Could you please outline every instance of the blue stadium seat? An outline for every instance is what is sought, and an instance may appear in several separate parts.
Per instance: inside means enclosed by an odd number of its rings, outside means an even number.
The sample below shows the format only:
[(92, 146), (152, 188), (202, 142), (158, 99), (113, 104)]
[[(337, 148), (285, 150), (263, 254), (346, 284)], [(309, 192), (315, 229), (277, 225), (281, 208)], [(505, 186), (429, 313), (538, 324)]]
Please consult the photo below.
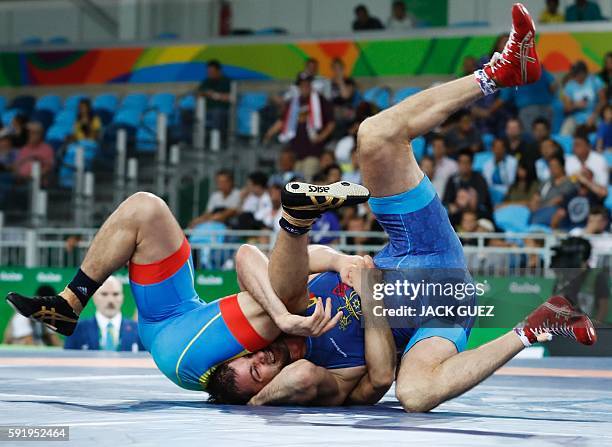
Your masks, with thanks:
[(46, 134), (45, 140), (57, 151), (64, 143), (67, 136), (71, 134), (73, 128), (60, 124), (53, 124), (48, 130)]
[(92, 104), (93, 109), (98, 110), (105, 110), (111, 112), (116, 112), (119, 102), (118, 96), (113, 93), (104, 93), (95, 97)]
[(607, 150), (603, 152), (604, 158), (605, 158), (607, 162), (608, 168), (612, 169), (612, 150)]
[(7, 101), (5, 97), (4, 96), (0, 96), (0, 113), (4, 111), (5, 110), (7, 105)]
[(416, 159), (416, 160), (420, 162), (420, 161), (423, 157), (425, 153), (425, 149), (426, 143), (425, 138), (421, 136), (414, 138), (411, 142), (413, 152)]
[(553, 98), (552, 106), (553, 114), (551, 126), (551, 133), (556, 134), (560, 132), (565, 116), (564, 107), (562, 101), (557, 97)]
[(76, 110), (71, 110), (65, 109), (57, 114), (55, 117), (54, 124), (58, 124), (64, 127), (72, 128), (76, 120)]
[(94, 158), (96, 157), (98, 150), (98, 144), (92, 140), (80, 140), (80, 141), (72, 143), (68, 146), (63, 158), (62, 165), (59, 171), (59, 185), (64, 188), (71, 188), (74, 186), (75, 162), (77, 148), (82, 147), (84, 151), (85, 170), (91, 170)]
[(194, 110), (196, 106), (196, 102), (195, 95), (190, 94), (190, 95), (183, 96), (178, 102), (178, 105), (179, 109), (188, 110)]
[(3, 112), (2, 113), (2, 123), (4, 127), (8, 126), (12, 123), (11, 122), (15, 115), (19, 114), (22, 111), (15, 109), (10, 109)]
[(70, 111), (74, 113), (77, 111), (79, 102), (81, 101), (81, 99), (87, 98), (87, 95), (81, 93), (77, 93), (72, 95), (71, 95), (66, 98), (64, 103), (64, 107), (65, 111)]
[(491, 151), (493, 143), (496, 137), (493, 134), (489, 133), (486, 133), (482, 134), (482, 140), (484, 147), (486, 151)]
[(499, 209), (494, 212), (494, 218), (496, 225), (504, 231), (513, 232), (526, 232), (529, 227), (529, 223), (530, 211), (528, 207), (521, 205), (509, 205)]
[(609, 185), (608, 188), (608, 194), (605, 200), (604, 204), (607, 209), (612, 213), (612, 185)]
[(149, 108), (156, 109), (165, 114), (169, 116), (173, 112), (175, 104), (176, 96), (170, 93), (159, 93), (152, 95), (148, 103)]
[(568, 135), (564, 135), (554, 134), (556, 135), (552, 135), (552, 139), (555, 141), (563, 148), (564, 154), (568, 155), (573, 153), (573, 137)]
[(393, 98), (393, 104), (396, 104), (409, 97), (421, 91), (422, 89), (418, 87), (406, 87), (398, 90), (394, 93)]
[(381, 110), (388, 108), (390, 105), (390, 99), (391, 95), (389, 87), (373, 87), (364, 92), (364, 98), (366, 101), (374, 104)]
[(143, 114), (142, 122), (138, 127), (136, 134), (136, 149), (140, 152), (155, 152), (157, 148), (157, 111), (151, 110)]
[(539, 224), (530, 224), (527, 229), (528, 234), (529, 233), (539, 233), (552, 234), (553, 232), (551, 228), (551, 227), (545, 225)]
[(57, 35), (59, 36), (54, 36), (48, 39), (48, 43), (51, 44), (65, 44), (69, 43), (69, 39), (65, 36)]
[(473, 166), (473, 170), (479, 172), (481, 172), (483, 168), (487, 161), (489, 161), (493, 156), (492, 152), (478, 152), (474, 154)]
[(136, 129), (140, 123), (140, 111), (132, 109), (127, 109), (125, 110), (121, 110), (115, 115), (113, 119), (113, 123), (120, 127), (131, 127)]
[(596, 132), (592, 132), (588, 134), (588, 138), (589, 142), (592, 147), (595, 147), (597, 143), (597, 134)]
[(239, 135), (248, 136), (253, 135), (253, 129), (251, 129), (251, 119), (252, 113), (261, 110), (267, 104), (268, 96), (265, 92), (246, 92), (241, 94), (237, 106), (237, 131)]
[(148, 101), (147, 95), (143, 93), (130, 93), (124, 97), (120, 107), (121, 110), (133, 110), (137, 111), (141, 113), (146, 109)]
[(13, 109), (17, 109), (21, 110), (24, 114), (29, 116), (33, 110), (36, 102), (36, 97), (29, 95), (17, 95), (11, 102), (9, 108)]
[(37, 101), (36, 100), (35, 110), (47, 110), (55, 114), (62, 108), (62, 102), (60, 96), (54, 94), (50, 94), (39, 97)]
[(22, 45), (41, 45), (43, 42), (42, 38), (35, 36), (29, 36), (31, 37), (24, 38), (21, 42)]
[(112, 121), (114, 114), (115, 113), (105, 109), (95, 109), (94, 107), (93, 113), (94, 111), (94, 115), (98, 116), (103, 126), (105, 126), (109, 125)]

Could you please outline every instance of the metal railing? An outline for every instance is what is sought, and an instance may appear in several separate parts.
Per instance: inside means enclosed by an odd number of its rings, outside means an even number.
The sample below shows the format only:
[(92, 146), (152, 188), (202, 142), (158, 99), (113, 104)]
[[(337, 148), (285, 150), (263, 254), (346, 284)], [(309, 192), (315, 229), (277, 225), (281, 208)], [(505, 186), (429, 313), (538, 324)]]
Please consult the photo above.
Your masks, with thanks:
[[(547, 276), (554, 247), (566, 234), (470, 233), (459, 235), (464, 243), (464, 251), (469, 268), (474, 273), (492, 274), (511, 274), (537, 276)], [(97, 230), (93, 229), (17, 228), (0, 226), (0, 266), (55, 267), (74, 267), (80, 264)], [(230, 230), (200, 231), (186, 230), (193, 252), (194, 261), (197, 268), (216, 269), (234, 269), (233, 258), (236, 251), (242, 244), (247, 242), (257, 246), (267, 254), (273, 248), (276, 233), (268, 230)], [(344, 232), (312, 232), (313, 241), (321, 240), (325, 243), (349, 254), (377, 254), (387, 242), (388, 236), (381, 232)], [(593, 256), (612, 257), (612, 248), (596, 242), (604, 240), (612, 247), (612, 237), (608, 236), (590, 237), (594, 247)], [(524, 240), (534, 241), (530, 246), (524, 246)], [(605, 249), (598, 251), (597, 247), (602, 245)]]

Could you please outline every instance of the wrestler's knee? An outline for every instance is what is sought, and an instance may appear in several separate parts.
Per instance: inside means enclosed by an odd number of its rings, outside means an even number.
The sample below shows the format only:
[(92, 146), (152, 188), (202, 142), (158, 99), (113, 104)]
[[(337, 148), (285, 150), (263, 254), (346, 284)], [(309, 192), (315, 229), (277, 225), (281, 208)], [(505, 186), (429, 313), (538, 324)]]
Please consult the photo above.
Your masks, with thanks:
[(365, 119), (360, 125), (357, 136), (357, 146), (359, 151), (360, 157), (370, 160), (380, 157), (386, 157), (388, 151), (396, 149), (401, 138), (401, 134), (394, 124), (388, 119), (384, 119), (382, 113)]
[(134, 222), (155, 222), (159, 223), (160, 220), (170, 215), (169, 210), (165, 202), (160, 198), (152, 193), (144, 192), (138, 192), (131, 195), (124, 203), (123, 209), (127, 211)]
[(432, 388), (436, 384), (427, 384), (423, 383), (422, 385), (414, 384), (397, 384), (395, 392), (396, 397), (406, 412), (426, 412), (431, 410), (440, 404), (439, 398), (432, 392)]

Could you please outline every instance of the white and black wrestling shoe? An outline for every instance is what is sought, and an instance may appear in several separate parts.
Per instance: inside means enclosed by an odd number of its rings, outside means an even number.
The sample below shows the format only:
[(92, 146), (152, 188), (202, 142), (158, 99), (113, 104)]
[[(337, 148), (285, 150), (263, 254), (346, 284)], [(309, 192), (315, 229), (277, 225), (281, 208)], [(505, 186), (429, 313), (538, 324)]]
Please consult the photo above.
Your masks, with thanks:
[(348, 205), (355, 205), (366, 202), (370, 196), (368, 189), (361, 185), (344, 181), (326, 185), (320, 185), (298, 182), (290, 182), (283, 188), (281, 196), (282, 216), (280, 223), (281, 227), (292, 235), (299, 235), (307, 233), (316, 219), (327, 210), (339, 208)]

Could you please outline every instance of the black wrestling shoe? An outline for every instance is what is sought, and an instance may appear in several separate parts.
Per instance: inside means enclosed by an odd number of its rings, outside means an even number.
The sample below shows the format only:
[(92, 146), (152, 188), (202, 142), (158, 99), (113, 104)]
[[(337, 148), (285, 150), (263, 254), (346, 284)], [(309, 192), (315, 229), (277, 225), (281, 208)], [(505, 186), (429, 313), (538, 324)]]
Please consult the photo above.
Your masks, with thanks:
[(281, 227), (290, 233), (298, 235), (306, 233), (317, 218), (327, 210), (339, 208), (346, 205), (356, 205), (367, 201), (370, 196), (368, 189), (361, 185), (344, 181), (326, 185), (317, 185), (299, 182), (290, 182), (282, 189), (281, 201), (283, 210), (281, 222)]
[(29, 298), (12, 292), (7, 295), (6, 299), (13, 308), (22, 315), (40, 322), (44, 324), (52, 330), (66, 336), (72, 335), (77, 325), (78, 316), (66, 300), (62, 297), (58, 295), (50, 296), (45, 296)]

